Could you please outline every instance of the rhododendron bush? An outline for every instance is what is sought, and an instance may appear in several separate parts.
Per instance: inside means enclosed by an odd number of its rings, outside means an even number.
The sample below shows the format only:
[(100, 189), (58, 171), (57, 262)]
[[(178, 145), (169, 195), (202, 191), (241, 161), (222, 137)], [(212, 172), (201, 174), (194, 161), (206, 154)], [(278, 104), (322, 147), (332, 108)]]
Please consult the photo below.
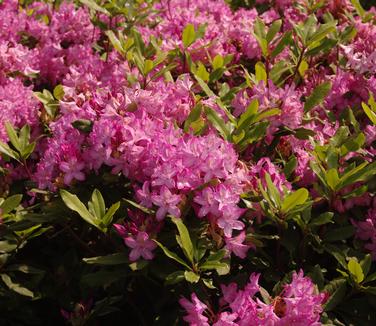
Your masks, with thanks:
[(190, 325), (194, 326), (323, 325), (376, 325), (376, 28), (376, 10), (369, 1), (366, 8), (357, 0), (226, 1), (222, 0), (133, 0), (25, 1), (1, 0), (0, 13), (0, 325)]

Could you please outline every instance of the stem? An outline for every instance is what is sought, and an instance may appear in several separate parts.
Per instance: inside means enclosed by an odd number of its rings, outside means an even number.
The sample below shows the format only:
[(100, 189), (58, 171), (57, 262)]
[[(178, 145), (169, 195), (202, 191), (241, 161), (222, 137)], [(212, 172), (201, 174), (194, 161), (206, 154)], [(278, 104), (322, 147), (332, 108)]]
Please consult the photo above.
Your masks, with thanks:
[(31, 172), (28, 167), (27, 163), (25, 159), (24, 158), (22, 163), (29, 178), (31, 182), (32, 179), (32, 175)]
[(299, 57), (298, 62), (296, 66), (295, 70), (292, 76), (291, 77), (291, 81), (290, 85), (292, 84), (299, 70), (299, 67), (303, 60), (305, 51), (306, 49), (307, 48), (303, 47)]
[(68, 231), (75, 240), (86, 250), (91, 254), (94, 255), (96, 255), (96, 253), (80, 238), (71, 228), (68, 224), (65, 224), (66, 227)]

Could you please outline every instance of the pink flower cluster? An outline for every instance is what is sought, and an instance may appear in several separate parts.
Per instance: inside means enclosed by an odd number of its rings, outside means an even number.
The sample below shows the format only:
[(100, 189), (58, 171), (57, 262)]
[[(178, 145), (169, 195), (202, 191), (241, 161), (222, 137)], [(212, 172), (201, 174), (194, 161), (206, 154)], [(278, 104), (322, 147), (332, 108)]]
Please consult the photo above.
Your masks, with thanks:
[[(64, 2), (56, 9), (47, 3), (35, 2), (26, 10), (19, 8), (16, 0), (5, 0), (0, 5), (0, 123), (0, 141), (8, 141), (4, 123), (8, 121), (18, 129), (26, 124), (31, 125), (33, 141), (41, 136), (29, 164), (32, 179), (40, 188), (55, 191), (59, 188), (85, 180), (90, 173), (100, 174), (103, 169), (110, 169), (113, 174), (122, 174), (130, 180), (138, 203), (155, 211), (155, 218), (158, 223), (168, 215), (183, 216), (189, 207), (200, 218), (207, 218), (221, 235), (228, 251), (244, 258), (250, 245), (245, 242), (246, 218), (240, 204), (240, 195), (246, 190), (258, 188), (257, 181), (269, 174), (280, 191), (292, 189), (292, 183), (287, 181), (279, 166), (266, 156), (253, 161), (254, 151), (265, 144), (251, 145), (246, 152), (250, 162), (242, 162), (234, 145), (222, 139), (212, 127), (200, 137), (184, 132), (182, 126), (196, 103), (194, 80), (189, 74), (182, 74), (170, 82), (161, 77), (143, 85), (141, 75), (113, 49), (109, 50), (104, 60), (93, 46), (99, 45), (105, 35), (92, 23), (88, 9)], [(315, 132), (313, 139), (322, 145), (329, 143), (339, 125), (327, 118), (327, 109), (339, 117), (348, 106), (358, 108), (361, 102), (368, 100), (370, 93), (376, 94), (375, 59), (376, 30), (374, 25), (357, 20), (355, 24), (358, 33), (353, 41), (338, 52), (347, 60), (347, 67), (313, 67), (317, 64), (311, 61), (303, 82), (295, 84), (291, 79), (282, 87), (277, 87), (271, 80), (259, 82), (251, 88), (238, 92), (232, 102), (233, 112), (236, 117), (242, 114), (252, 100), (258, 99), (260, 112), (278, 108), (280, 113), (270, 118), (265, 141), (266, 145), (272, 144), (276, 133), (282, 126), (290, 129), (305, 128)], [(193, 61), (201, 60), (206, 65), (217, 54), (234, 56), (233, 63), (254, 63), (261, 58), (260, 48), (252, 32), (258, 14), (256, 9), (232, 11), (224, 1), (204, 0), (163, 0), (155, 4), (153, 12), (141, 26), (136, 26), (146, 42), (153, 37), (162, 37), (161, 50), (183, 49), (182, 32), (188, 23), (194, 24), (196, 31), (203, 29), (203, 35), (187, 49)], [(284, 160), (295, 154), (297, 162), (293, 175), (298, 185), (310, 186), (316, 179), (309, 165), (313, 146), (311, 142), (288, 135), (279, 140), (278, 153)], [(158, 231), (143, 229), (141, 221), (137, 228), (120, 232), (131, 249), (132, 259), (142, 258), (151, 259), (154, 246), (150, 241)], [(284, 12), (286, 18), (281, 32), (289, 30), (293, 24), (303, 21), (307, 17), (299, 8), (305, 1), (276, 1), (276, 7), (259, 16), (268, 26)], [(332, 87), (322, 106), (312, 109), (316, 119), (306, 122), (304, 118), (304, 97), (308, 96), (316, 86), (326, 80), (332, 81)], [(55, 117), (48, 116), (43, 106), (33, 95), (33, 91), (52, 90), (60, 83), (65, 94), (59, 102), (59, 111)], [(371, 157), (375, 154), (373, 142), (376, 138), (375, 129), (360, 110), (360, 128), (367, 137), (365, 153)], [(350, 2), (344, 0), (325, 6), (339, 21), (339, 30), (343, 30), (349, 23), (342, 14), (342, 10), (352, 8)], [(24, 167), (5, 163), (11, 174), (7, 182), (25, 177)], [(226, 80), (231, 85), (242, 74), (236, 69), (227, 71)], [(75, 122), (89, 124), (90, 130), (85, 132), (73, 126)], [(212, 106), (220, 113), (212, 98), (202, 100), (205, 105)], [(352, 201), (351, 205), (362, 206), (366, 202), (363, 197)], [(138, 81), (129, 84), (126, 77), (132, 74)], [(326, 60), (335, 62), (335, 55), (331, 52)], [(260, 211), (255, 204), (256, 216), (260, 218)], [(287, 57), (286, 50), (277, 59)], [(272, 68), (274, 62), (268, 62), (268, 71)], [(358, 223), (360, 239), (363, 228)]]
[(322, 305), (326, 299), (326, 294), (318, 292), (310, 278), (304, 276), (302, 270), (298, 273), (293, 273), (291, 283), (285, 284), (282, 293), (278, 296), (274, 298), (267, 298), (271, 303), (265, 303), (255, 296), (260, 292), (260, 287), (258, 283), (260, 274), (252, 274), (248, 283), (242, 290), (238, 288), (236, 284), (232, 283), (227, 286), (222, 285), (223, 296), (220, 300), (220, 312), (215, 314), (209, 306), (199, 300), (194, 292), (191, 296), (191, 302), (185, 298), (180, 299), (180, 304), (185, 310), (187, 314), (184, 318), (191, 326), (254, 326), (259, 325), (288, 326), (297, 326), (302, 325), (317, 326), (322, 324), (319, 321)]

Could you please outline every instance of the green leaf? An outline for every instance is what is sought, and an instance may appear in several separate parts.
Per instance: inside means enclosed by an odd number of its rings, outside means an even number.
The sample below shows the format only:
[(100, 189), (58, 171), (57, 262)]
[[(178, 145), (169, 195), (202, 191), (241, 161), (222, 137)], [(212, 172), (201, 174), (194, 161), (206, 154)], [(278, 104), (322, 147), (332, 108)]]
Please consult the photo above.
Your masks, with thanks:
[(263, 63), (259, 61), (259, 62), (256, 63), (255, 68), (255, 72), (257, 82), (264, 81), (265, 85), (267, 82), (267, 75), (265, 67)]
[(208, 82), (209, 78), (210, 75), (206, 69), (206, 67), (199, 61), (197, 65), (197, 68), (194, 68), (194, 74), (200, 78), (205, 82)]
[(200, 280), (200, 276), (197, 274), (191, 271), (185, 271), (184, 274), (185, 279), (189, 282), (192, 283), (196, 283)]
[(338, 241), (347, 239), (353, 236), (354, 232), (355, 231), (353, 226), (349, 225), (350, 226), (338, 227), (336, 228), (331, 230), (325, 234), (324, 239), (325, 241), (330, 242)]
[(202, 105), (199, 103), (197, 103), (193, 108), (187, 118), (184, 123), (184, 131), (188, 133), (193, 122), (197, 121), (200, 118), (202, 110)]
[(58, 85), (54, 88), (53, 93), (54, 97), (58, 100), (62, 100), (64, 96), (64, 89), (62, 85), (60, 84)]
[(304, 105), (304, 112), (308, 112), (316, 106), (322, 103), (325, 98), (328, 94), (331, 89), (332, 85), (330, 81), (323, 83), (319, 85), (314, 89), (312, 93), (307, 99)]
[(84, 132), (85, 133), (89, 133), (92, 131), (93, 125), (93, 121), (92, 121), (85, 119), (80, 119), (71, 123), (73, 127), (80, 131)]
[(177, 271), (168, 275), (165, 279), (165, 284), (168, 285), (173, 285), (178, 283), (186, 279), (185, 276), (185, 271)]
[(11, 124), (7, 121), (6, 123), (5, 121), (5, 127), (10, 141), (15, 148), (16, 148), (20, 153), (22, 148), (17, 134), (15, 130)]
[(376, 162), (374, 162), (370, 164), (367, 163), (369, 162), (364, 162), (355, 168), (347, 172), (340, 178), (340, 182), (337, 188), (341, 189), (356, 182), (362, 181), (366, 181), (369, 177), (375, 175), (376, 171)]
[(6, 274), (0, 274), (2, 280), (9, 289), (19, 294), (27, 297), (34, 298), (34, 293), (28, 289), (24, 287), (19, 284), (13, 282), (11, 278)]
[(305, 73), (309, 67), (308, 62), (306, 60), (302, 60), (298, 68), (298, 71), (301, 77), (304, 77)]
[(172, 217), (171, 218), (172, 222), (177, 226), (180, 237), (182, 248), (185, 255), (190, 261), (192, 264), (194, 260), (194, 249), (188, 230), (180, 218)]
[(296, 167), (297, 163), (297, 158), (294, 156), (293, 155), (285, 165), (283, 169), (283, 172), (287, 179), (288, 178), (289, 178), (294, 171)]
[(26, 124), (21, 128), (21, 129), (19, 133), (20, 152), (22, 154), (27, 146), (28, 146), (30, 139), (30, 126)]
[(301, 188), (296, 191), (291, 193), (284, 198), (282, 205), (281, 210), (283, 213), (287, 213), (297, 206), (303, 204), (307, 201), (309, 194), (308, 190), (304, 188)]
[(67, 207), (76, 212), (87, 222), (92, 225), (98, 228), (97, 222), (98, 222), (95, 218), (87, 209), (85, 205), (81, 202), (77, 196), (72, 194), (65, 190), (61, 189), (60, 192), (61, 197)]
[(214, 57), (212, 65), (213, 66), (213, 70), (215, 70), (223, 67), (224, 65), (224, 61), (223, 57), (219, 54), (218, 54)]
[(277, 207), (281, 207), (281, 197), (279, 191), (274, 184), (268, 172), (265, 175), (265, 179), (267, 186), (268, 193), (270, 197), (270, 198), (274, 203), (276, 208)]
[(315, 33), (311, 36), (307, 42), (308, 48), (310, 49), (314, 47), (314, 46), (318, 46), (319, 42), (323, 39), (329, 34), (336, 31), (336, 21), (333, 21), (328, 23), (320, 25), (320, 26)]
[(255, 120), (257, 122), (272, 116), (279, 115), (281, 112), (281, 110), (277, 108), (274, 108), (272, 109), (260, 112)]
[(214, 261), (207, 261), (200, 266), (200, 270), (214, 270), (225, 268), (229, 267), (228, 266), (228, 264), (224, 262)]
[(120, 207), (120, 202), (116, 202), (118, 203), (113, 204), (107, 211), (105, 215), (103, 216), (102, 221), (104, 224), (104, 225), (108, 227), (111, 223), (114, 215)]
[(372, 110), (371, 109), (368, 105), (363, 102), (362, 103), (362, 107), (364, 111), (373, 124), (374, 125), (376, 125), (376, 112), (375, 112)]
[(276, 34), (280, 31), (282, 25), (282, 21), (280, 18), (279, 20), (275, 20), (270, 27), (266, 35), (266, 39), (269, 44), (274, 38)]
[(3, 215), (7, 214), (13, 210), (17, 207), (18, 207), (21, 202), (23, 195), (19, 194), (15, 195), (14, 195), (7, 198), (1, 203), (0, 207), (2, 215)]
[(345, 297), (347, 288), (345, 279), (341, 278), (342, 279), (338, 279), (332, 280), (329, 284), (325, 286), (324, 291), (330, 294), (331, 294), (324, 306), (324, 311), (330, 311), (334, 310), (334, 308), (342, 302), (344, 297)]
[(334, 216), (334, 213), (330, 212), (326, 212), (321, 214), (320, 215), (312, 220), (309, 225), (312, 226), (318, 226), (330, 223), (334, 223), (332, 220)]
[(185, 48), (187, 48), (194, 42), (196, 38), (196, 34), (195, 29), (193, 24), (188, 24), (184, 29), (182, 35), (182, 40)]
[(100, 6), (93, 0), (79, 0), (80, 2), (88, 7), (93, 10), (96, 11), (100, 12), (108, 16), (111, 16), (110, 12), (108, 11), (104, 8)]
[(259, 37), (260, 39), (264, 39), (266, 38), (266, 34), (265, 25), (263, 21), (259, 18), (257, 17), (254, 24), (254, 31), (255, 35)]
[(239, 120), (237, 124), (237, 129), (241, 129), (248, 126), (244, 123), (252, 117), (256, 115), (258, 110), (259, 104), (258, 99), (253, 99), (249, 105), (248, 106), (245, 112), (241, 115)]
[(206, 117), (219, 132), (225, 140), (229, 140), (230, 138), (230, 132), (227, 127), (224, 121), (217, 113), (217, 112), (212, 109), (208, 107), (205, 108)]
[(18, 153), (13, 150), (6, 144), (0, 141), (0, 152), (11, 158), (12, 158), (20, 162)]
[(117, 37), (113, 31), (109, 30), (105, 32), (115, 50), (121, 54), (122, 55), (124, 55), (125, 52), (122, 45), (120, 41)]
[(275, 47), (271, 54), (271, 57), (274, 58), (282, 52), (287, 45), (291, 42), (292, 38), (292, 31), (287, 31), (282, 37), (278, 43)]
[(358, 284), (362, 282), (364, 280), (364, 276), (361, 265), (360, 265), (356, 259), (352, 258), (351, 258), (348, 263), (348, 269), (350, 273), (351, 273), (354, 279)]
[(152, 240), (162, 249), (166, 256), (174, 260), (185, 267), (189, 270), (191, 270), (191, 267), (182, 259), (181, 259), (178, 255), (171, 251), (156, 240)]
[(106, 209), (105, 207), (105, 203), (102, 195), (98, 189), (94, 189), (93, 193), (92, 194), (91, 201), (93, 209), (93, 210), (91, 213), (97, 217), (99, 219), (101, 219), (105, 214)]
[(371, 274), (366, 278), (364, 283), (372, 282), (376, 280), (376, 272)]
[(340, 179), (336, 168), (333, 168), (326, 172), (325, 179), (326, 177), (326, 182), (332, 191), (336, 191), (337, 187), (337, 186), (339, 183)]
[(367, 276), (370, 270), (372, 262), (372, 258), (370, 254), (366, 254), (364, 258), (360, 263), (360, 265), (364, 274), (365, 278)]
[(254, 24), (254, 35), (259, 44), (263, 55), (266, 56), (267, 56), (268, 52), (268, 43), (266, 39), (266, 34), (265, 25), (261, 19), (257, 18)]
[(154, 214), (154, 211), (151, 209), (145, 207), (135, 202), (125, 198), (122, 198), (124, 201), (136, 208), (137, 208), (143, 212), (147, 214)]
[(152, 60), (146, 59), (148, 60), (145, 60), (144, 64), (144, 68), (143, 72), (144, 76), (148, 75), (149, 72), (153, 70), (154, 66), (154, 64)]
[(101, 265), (115, 265), (128, 264), (129, 262), (128, 256), (124, 253), (117, 253), (113, 254), (109, 254), (111, 255), (93, 257), (87, 258), (83, 258), (83, 261), (88, 264)]
[(362, 5), (361, 5), (359, 0), (351, 0), (351, 2), (353, 5), (355, 9), (360, 17), (365, 17), (363, 16), (367, 13), (366, 12), (363, 8)]

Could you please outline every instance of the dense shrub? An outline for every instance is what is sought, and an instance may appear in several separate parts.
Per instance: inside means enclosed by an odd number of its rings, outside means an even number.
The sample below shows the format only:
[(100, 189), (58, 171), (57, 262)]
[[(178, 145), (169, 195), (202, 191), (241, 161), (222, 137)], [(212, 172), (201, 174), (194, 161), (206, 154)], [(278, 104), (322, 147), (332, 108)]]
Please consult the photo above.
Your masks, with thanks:
[(376, 325), (376, 286), (376, 162), (376, 15), (370, 1), (363, 5), (356, 0), (317, 1), (305, 0), (286, 1), (160, 0), (92, 0), (43, 2), (2, 0), (0, 8), (0, 325), (120, 325), (305, 325)]

